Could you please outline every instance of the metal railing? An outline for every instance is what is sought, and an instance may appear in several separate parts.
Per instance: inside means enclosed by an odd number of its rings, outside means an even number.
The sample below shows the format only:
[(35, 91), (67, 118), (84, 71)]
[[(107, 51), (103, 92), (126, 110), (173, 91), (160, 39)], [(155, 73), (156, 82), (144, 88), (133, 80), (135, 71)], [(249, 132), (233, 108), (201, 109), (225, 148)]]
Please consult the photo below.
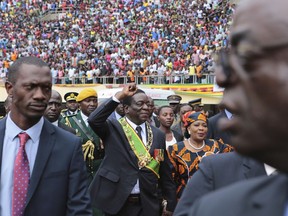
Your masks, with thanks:
[(170, 77), (152, 75), (146, 76), (134, 76), (134, 81), (129, 77), (125, 76), (102, 76), (89, 78), (85, 77), (60, 77), (62, 78), (54, 77), (53, 80), (53, 84), (71, 84), (75, 85), (80, 84), (126, 84), (130, 82), (135, 82), (137, 84), (193, 84), (214, 84), (214, 79), (215, 75), (213, 74), (202, 74), (204, 75), (200, 78), (199, 78), (195, 75), (190, 76), (186, 75), (180, 75), (168, 76)]

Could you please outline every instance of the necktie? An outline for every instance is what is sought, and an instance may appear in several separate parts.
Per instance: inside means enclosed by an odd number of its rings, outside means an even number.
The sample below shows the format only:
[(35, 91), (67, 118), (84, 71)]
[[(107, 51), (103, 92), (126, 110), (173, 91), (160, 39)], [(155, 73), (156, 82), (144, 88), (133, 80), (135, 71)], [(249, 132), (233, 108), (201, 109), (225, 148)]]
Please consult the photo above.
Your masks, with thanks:
[(29, 135), (25, 133), (20, 133), (18, 135), (20, 142), (20, 147), (15, 160), (14, 165), (14, 170), (13, 185), (14, 185), (12, 197), (12, 216), (22, 216), (24, 213), (24, 211), (26, 200), (28, 188), (30, 177), (29, 163), (26, 152), (25, 151), (25, 145), (28, 139), (29, 139)]
[(142, 140), (142, 135), (141, 134), (142, 128), (139, 126), (137, 126), (136, 129), (137, 133), (141, 140)]

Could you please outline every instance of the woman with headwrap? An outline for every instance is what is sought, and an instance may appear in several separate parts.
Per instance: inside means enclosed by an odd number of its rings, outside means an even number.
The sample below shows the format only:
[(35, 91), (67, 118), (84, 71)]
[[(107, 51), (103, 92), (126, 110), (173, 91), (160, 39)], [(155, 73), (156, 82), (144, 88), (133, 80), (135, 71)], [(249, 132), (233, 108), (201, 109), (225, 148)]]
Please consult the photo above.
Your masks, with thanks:
[(190, 177), (198, 170), (198, 166), (202, 158), (210, 155), (215, 154), (233, 151), (233, 148), (229, 145), (216, 140), (210, 139), (206, 139), (208, 128), (208, 122), (207, 118), (205, 114), (201, 112), (190, 111), (184, 114), (183, 119), (186, 130), (184, 135), (186, 139), (173, 145), (168, 147), (168, 155), (170, 160), (172, 164), (172, 174), (175, 182), (177, 186), (177, 196), (179, 200), (183, 191)]

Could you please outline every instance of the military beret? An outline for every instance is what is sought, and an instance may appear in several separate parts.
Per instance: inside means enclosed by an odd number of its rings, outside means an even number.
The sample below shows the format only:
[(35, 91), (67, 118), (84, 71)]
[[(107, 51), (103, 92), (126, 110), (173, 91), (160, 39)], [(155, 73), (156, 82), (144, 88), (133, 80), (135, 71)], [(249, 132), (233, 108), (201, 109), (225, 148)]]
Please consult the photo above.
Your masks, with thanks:
[(170, 103), (175, 103), (179, 104), (182, 99), (182, 97), (178, 95), (171, 95), (167, 97), (167, 99), (170, 105)]
[(201, 105), (202, 98), (199, 98), (192, 100), (187, 103), (191, 106), (197, 105), (201, 106), (202, 104)]
[(77, 97), (76, 101), (79, 102), (80, 102), (89, 97), (97, 97), (97, 92), (92, 88), (86, 88), (82, 90)]
[(64, 100), (67, 101), (76, 101), (76, 99), (78, 95), (78, 93), (76, 92), (69, 92), (64, 95)]

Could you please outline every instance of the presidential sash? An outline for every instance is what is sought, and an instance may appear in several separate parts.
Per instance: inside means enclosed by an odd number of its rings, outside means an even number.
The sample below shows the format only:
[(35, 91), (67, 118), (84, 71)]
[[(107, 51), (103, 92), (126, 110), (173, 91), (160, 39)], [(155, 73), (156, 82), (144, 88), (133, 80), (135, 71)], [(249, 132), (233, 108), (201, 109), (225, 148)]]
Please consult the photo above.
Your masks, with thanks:
[(153, 134), (150, 125), (146, 125), (148, 129), (148, 139), (147, 146), (149, 147), (148, 150), (146, 147), (143, 142), (132, 127), (128, 123), (125, 118), (121, 118), (117, 121), (119, 121), (122, 127), (131, 147), (138, 159), (138, 165), (139, 169), (145, 167), (150, 170), (159, 178), (160, 178), (159, 173), (160, 162), (156, 160), (150, 155), (149, 151), (150, 146), (151, 148), (153, 138)]

